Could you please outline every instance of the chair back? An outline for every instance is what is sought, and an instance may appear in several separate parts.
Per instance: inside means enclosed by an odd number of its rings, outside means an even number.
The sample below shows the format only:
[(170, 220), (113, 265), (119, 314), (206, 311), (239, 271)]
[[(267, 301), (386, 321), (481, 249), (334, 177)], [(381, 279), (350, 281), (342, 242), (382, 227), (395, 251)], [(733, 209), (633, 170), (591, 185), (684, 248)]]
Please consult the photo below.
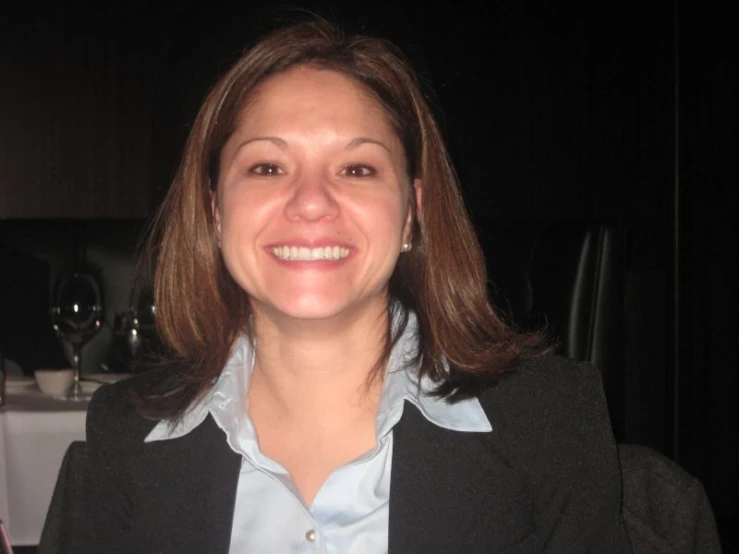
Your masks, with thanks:
[(626, 528), (635, 554), (720, 554), (722, 550), (719, 536), (711, 505), (701, 482), (689, 474), (680, 466), (656, 450), (643, 446), (627, 444), (619, 444), (618, 451), (623, 487), (623, 511)]

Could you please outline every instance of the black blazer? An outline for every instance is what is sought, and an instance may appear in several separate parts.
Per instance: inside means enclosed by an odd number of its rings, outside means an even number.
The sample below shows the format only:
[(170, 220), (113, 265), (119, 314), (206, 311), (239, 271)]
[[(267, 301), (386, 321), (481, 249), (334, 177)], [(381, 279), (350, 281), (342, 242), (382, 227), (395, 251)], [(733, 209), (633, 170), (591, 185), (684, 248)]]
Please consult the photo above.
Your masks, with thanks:
[[(479, 396), (494, 430), (490, 433), (465, 433), (446, 430), (427, 421), (412, 404), (406, 403), (403, 417), (395, 428), (389, 515), (389, 554), (530, 553), (614, 553), (631, 552), (621, 516), (621, 492), (619, 468), (598, 372), (590, 366), (554, 357), (522, 364), (513, 374)], [(224, 435), (210, 416), (190, 434), (177, 439), (144, 444), (144, 439), (155, 423), (138, 417), (127, 401), (127, 390), (138, 385), (136, 379), (100, 388), (90, 404), (87, 427), (92, 529), (83, 549), (87, 552), (228, 554), (236, 487), (241, 460), (227, 445)], [(259, 498), (254, 499), (255, 509), (259, 509)]]

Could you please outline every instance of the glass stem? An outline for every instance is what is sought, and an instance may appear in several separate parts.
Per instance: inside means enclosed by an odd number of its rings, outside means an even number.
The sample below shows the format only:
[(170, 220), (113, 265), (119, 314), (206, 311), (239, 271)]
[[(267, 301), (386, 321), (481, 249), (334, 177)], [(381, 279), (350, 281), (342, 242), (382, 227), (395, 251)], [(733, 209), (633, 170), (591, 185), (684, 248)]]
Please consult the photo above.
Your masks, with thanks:
[(76, 342), (72, 343), (73, 355), (74, 383), (73, 381), (72, 396), (77, 397), (81, 396), (80, 376), (81, 366), (81, 355), (82, 345)]

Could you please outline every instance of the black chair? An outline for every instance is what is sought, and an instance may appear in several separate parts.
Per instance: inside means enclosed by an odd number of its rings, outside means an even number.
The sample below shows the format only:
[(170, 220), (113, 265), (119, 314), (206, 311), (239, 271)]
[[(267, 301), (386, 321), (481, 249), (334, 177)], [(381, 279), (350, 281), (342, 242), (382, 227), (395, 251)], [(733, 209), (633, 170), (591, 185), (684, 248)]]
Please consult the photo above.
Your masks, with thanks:
[(622, 225), (588, 222), (545, 222), (524, 221), (489, 229), (483, 236), (483, 243), (488, 261), (488, 272), (496, 288), (493, 292), (494, 300), (510, 319), (524, 329), (540, 328), (545, 324), (558, 343), (560, 354), (573, 359), (590, 362), (601, 370), (614, 431), (617, 437), (622, 439), (626, 412), (625, 383), (624, 285), (625, 277), (625, 229)]
[(533, 248), (530, 274), (532, 291), (531, 318), (536, 321), (544, 317), (560, 341), (560, 353), (572, 359), (588, 361), (600, 370), (606, 392), (612, 425), (617, 436), (623, 436), (626, 407), (625, 389), (624, 291), (624, 229), (618, 225), (562, 223), (546, 228)]

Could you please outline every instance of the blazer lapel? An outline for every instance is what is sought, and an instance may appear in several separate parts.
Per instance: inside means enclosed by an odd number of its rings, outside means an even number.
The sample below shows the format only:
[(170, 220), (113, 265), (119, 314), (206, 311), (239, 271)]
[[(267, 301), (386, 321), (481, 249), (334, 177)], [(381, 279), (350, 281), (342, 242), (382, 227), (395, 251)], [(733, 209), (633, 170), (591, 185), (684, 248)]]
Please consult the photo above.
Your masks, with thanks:
[(468, 433), (446, 430), (430, 422), (410, 403), (406, 402), (403, 416), (394, 431), (389, 519), (389, 554), (497, 552), (519, 543), (534, 531), (533, 512), (528, 483), (514, 472), (506, 461), (495, 452), (495, 433)]
[(147, 445), (133, 468), (139, 514), (138, 520), (144, 528), (139, 530), (148, 545), (148, 552), (228, 554), (237, 484), (242, 458), (230, 449), (222, 432), (210, 415), (204, 422), (189, 434), (177, 439), (153, 442)]

